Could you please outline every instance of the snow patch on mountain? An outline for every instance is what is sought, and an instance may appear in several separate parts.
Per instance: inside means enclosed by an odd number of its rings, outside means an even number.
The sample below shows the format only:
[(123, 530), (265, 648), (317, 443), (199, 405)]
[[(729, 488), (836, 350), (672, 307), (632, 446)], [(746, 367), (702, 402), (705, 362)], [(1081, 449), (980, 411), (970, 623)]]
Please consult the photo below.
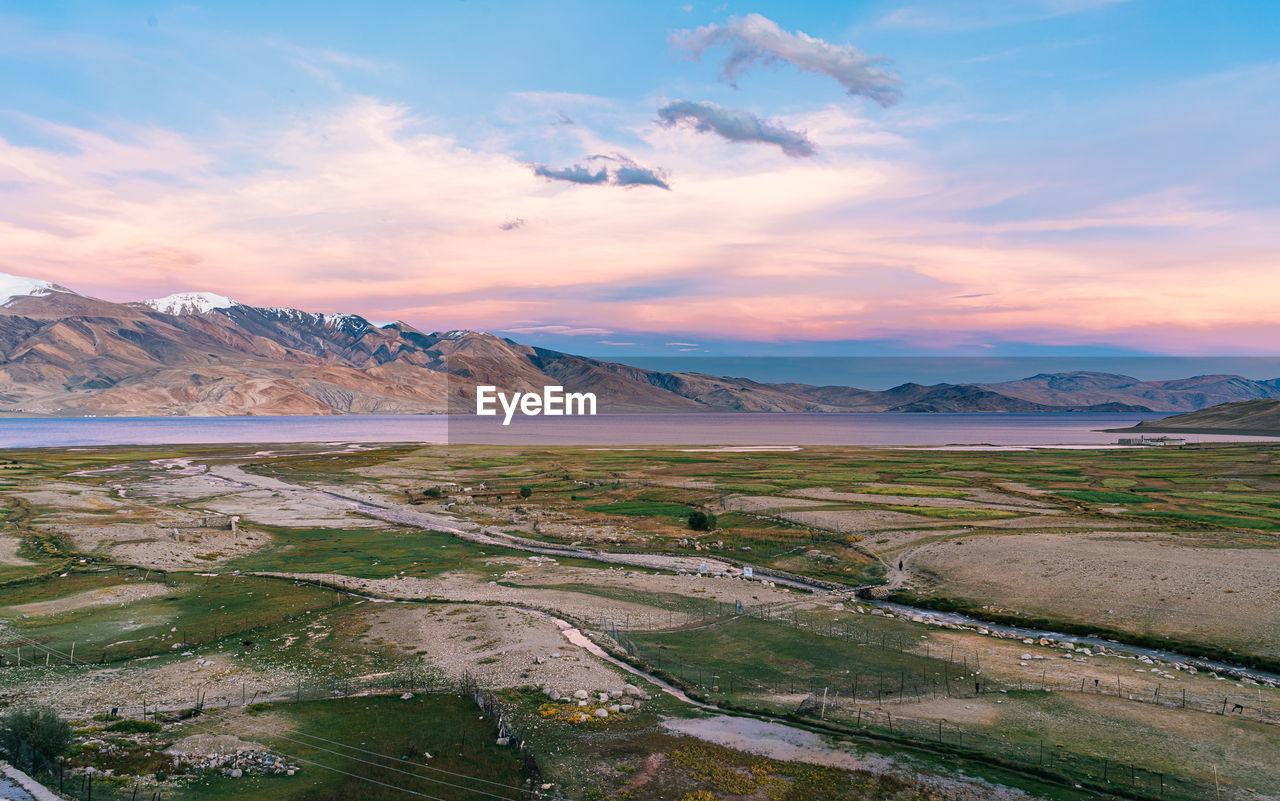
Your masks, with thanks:
[(43, 296), (56, 292), (73, 293), (64, 287), (45, 280), (13, 275), (0, 272), (0, 305), (4, 305), (18, 297), (33, 296)]
[(341, 313), (324, 314), (326, 313), (309, 312), (287, 307), (262, 307), (258, 310), (274, 317), (281, 318), (299, 324), (337, 328), (345, 328), (357, 330), (369, 327), (368, 321), (358, 315)]
[(342, 327), (363, 328), (369, 325), (368, 321), (357, 315), (343, 313), (325, 314), (323, 319), (327, 325), (335, 327)]
[(173, 315), (192, 314), (203, 314), (218, 309), (230, 308), (239, 305), (235, 300), (224, 296), (209, 292), (180, 292), (161, 298), (142, 301), (143, 305), (161, 313)]

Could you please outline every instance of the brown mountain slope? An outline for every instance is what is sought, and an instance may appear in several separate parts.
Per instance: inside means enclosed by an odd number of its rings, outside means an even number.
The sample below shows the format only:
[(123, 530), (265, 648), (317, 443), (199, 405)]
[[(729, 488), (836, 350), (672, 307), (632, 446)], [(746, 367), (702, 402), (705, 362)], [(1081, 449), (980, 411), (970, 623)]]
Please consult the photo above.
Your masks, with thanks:
[(249, 306), (209, 293), (184, 293), (155, 301), (121, 304), (83, 296), (58, 285), (1, 275), (0, 286), (37, 287), (28, 294), (0, 298), (0, 414), (194, 415), (472, 412), (477, 384), (495, 385), (501, 392), (536, 391), (553, 384), (574, 392), (595, 392), (600, 412), (677, 411), (825, 412), (844, 411), (976, 412), (1145, 411), (1147, 395), (1172, 408), (1191, 407), (1234, 393), (1252, 397), (1280, 390), (1280, 382), (1253, 382), (1233, 376), (1212, 376), (1169, 382), (1139, 382), (1127, 376), (1086, 373), (1039, 376), (998, 385), (904, 384), (882, 392), (849, 387), (763, 383), (743, 378), (652, 371), (528, 346), (489, 334), (466, 331), (425, 333), (401, 322), (377, 326), (358, 316)]
[(1227, 403), (1196, 411), (1141, 423), (1128, 430), (1135, 431), (1186, 433), (1226, 433), (1280, 436), (1280, 399), (1258, 399), (1246, 401)]

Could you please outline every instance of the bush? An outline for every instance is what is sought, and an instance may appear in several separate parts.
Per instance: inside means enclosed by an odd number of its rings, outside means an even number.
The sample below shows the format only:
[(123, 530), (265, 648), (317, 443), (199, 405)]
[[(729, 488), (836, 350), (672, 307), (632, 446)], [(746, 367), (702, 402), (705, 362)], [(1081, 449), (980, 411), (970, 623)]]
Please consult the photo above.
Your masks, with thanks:
[(532, 493), (532, 488), (528, 486), (522, 486), (519, 491), (520, 497), (526, 499), (530, 497)]
[(108, 731), (131, 734), (142, 733), (152, 733), (160, 731), (162, 727), (157, 722), (132, 719), (123, 719), (111, 724), (107, 728)]
[(424, 497), (437, 498), (442, 496), (442, 491), (437, 485), (426, 489), (423, 493)]
[(708, 531), (714, 529), (716, 525), (716, 518), (714, 514), (700, 510), (695, 510), (689, 514), (687, 520), (689, 528), (695, 531)]
[(20, 746), (25, 745), (48, 760), (52, 760), (64, 753), (72, 742), (73, 730), (69, 723), (51, 709), (26, 707), (11, 709), (0, 718), (0, 745), (13, 758), (18, 758)]

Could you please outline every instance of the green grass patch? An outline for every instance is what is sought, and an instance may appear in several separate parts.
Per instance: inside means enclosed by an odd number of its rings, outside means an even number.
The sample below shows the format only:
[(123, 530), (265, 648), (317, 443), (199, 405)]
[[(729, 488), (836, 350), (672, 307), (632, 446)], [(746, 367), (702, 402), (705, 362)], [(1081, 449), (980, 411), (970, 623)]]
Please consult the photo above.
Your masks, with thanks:
[(162, 728), (158, 722), (133, 719), (123, 719), (112, 723), (106, 727), (108, 731), (127, 734), (150, 733), (159, 732)]
[(528, 556), (524, 552), (493, 546), (482, 547), (445, 533), (414, 529), (363, 529), (291, 528), (279, 526), (257, 526), (272, 535), (273, 545), (270, 550), (236, 559), (228, 565), (243, 571), (313, 573), (334, 573), (372, 579), (385, 578), (402, 573), (409, 576), (428, 577), (470, 565), (481, 570), (485, 558), (493, 556)]
[[(0, 609), (9, 627), (53, 651), (69, 655), (74, 645), (77, 660), (112, 660), (176, 651), (190, 644), (212, 642), (310, 611), (324, 610), (338, 603), (334, 593), (317, 587), (263, 578), (229, 576), (203, 577), (170, 574), (163, 585), (151, 581), (149, 588), (161, 587), (162, 593), (128, 603), (98, 603), (63, 609), (35, 608), (25, 619), (12, 604), (12, 587), (7, 595), (11, 605)], [(49, 602), (61, 597), (77, 602), (88, 590), (112, 586), (138, 586), (138, 582), (126, 582), (123, 577), (71, 576), (35, 584), (32, 596)]]
[[(791, 625), (748, 617), (729, 618), (709, 625), (672, 632), (635, 632), (628, 634), (641, 648), (645, 661), (686, 682), (709, 687), (715, 684), (723, 695), (759, 692), (761, 688), (810, 688), (834, 681), (844, 691), (862, 693), (869, 689), (890, 693), (912, 683), (930, 682), (944, 671), (944, 661), (899, 650), (900, 646), (919, 642), (918, 635), (896, 621), (845, 615), (840, 623), (830, 624), (842, 632), (847, 625), (855, 634), (855, 642), (818, 634), (829, 622), (808, 616), (791, 621)], [(795, 627), (797, 622), (808, 624), (812, 630)], [(883, 641), (893, 647), (875, 647)]]
[[(453, 695), (419, 695), (404, 701), (395, 696), (374, 696), (283, 705), (271, 714), (283, 715), (298, 732), (273, 737), (273, 727), (256, 718), (221, 720), (198, 720), (201, 727), (260, 742), (288, 758), (305, 759), (297, 776), (247, 776), (237, 779), (215, 774), (183, 785), (175, 798), (205, 801), (342, 801), (390, 801), (424, 795), (449, 801), (472, 801), (489, 793), (516, 799), (520, 793), (513, 789), (505, 791), (481, 780), (512, 788), (521, 786), (525, 776), (515, 748), (496, 746), (497, 723), (480, 713), (472, 699)], [(312, 738), (321, 738), (366, 750), (359, 753)], [(375, 755), (408, 759), (408, 764)]]
[(1168, 510), (1130, 510), (1129, 514), (1146, 517), (1161, 518), (1195, 522), (1230, 528), (1239, 528), (1266, 531), (1280, 531), (1280, 521), (1256, 518), (1209, 514), (1204, 513)]
[(1082, 490), (1060, 490), (1055, 493), (1061, 496), (1086, 503), (1129, 504), (1162, 503), (1161, 499), (1146, 496), (1130, 492), (1121, 492), (1102, 490), (1080, 489)]

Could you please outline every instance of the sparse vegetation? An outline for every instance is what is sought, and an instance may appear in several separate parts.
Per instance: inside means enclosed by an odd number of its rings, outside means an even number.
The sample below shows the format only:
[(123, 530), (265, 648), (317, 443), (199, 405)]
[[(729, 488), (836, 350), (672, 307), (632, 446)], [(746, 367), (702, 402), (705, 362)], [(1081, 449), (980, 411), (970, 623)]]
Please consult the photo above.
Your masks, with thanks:
[[(562, 664), (548, 652), (511, 657), (516, 621), (458, 606), (431, 606), (447, 635), (370, 628), (378, 614), (414, 606), (366, 602), (363, 597), (465, 597), (476, 602), (534, 604), (590, 632), (604, 614), (654, 671), (719, 704), (791, 717), (814, 682), (865, 698), (869, 690), (920, 731), (873, 725), (875, 736), (908, 737), (921, 748), (963, 729), (967, 749), (998, 733), (1010, 747), (964, 752), (993, 772), (1001, 759), (1026, 760), (1046, 730), (1062, 753), (1106, 752), (1166, 775), (1170, 798), (1191, 798), (1175, 783), (1205, 780), (1195, 758), (1240, 731), (1250, 745), (1216, 757), (1224, 784), (1280, 790), (1280, 776), (1246, 770), (1253, 748), (1275, 743), (1264, 717), (1280, 704), (1269, 686), (1240, 693), (1243, 710), (1201, 722), (1190, 737), (1180, 716), (1207, 713), (1149, 703), (1152, 691), (1240, 692), (1203, 674), (1129, 678), (1127, 662), (1098, 678), (1142, 685), (1147, 698), (1112, 708), (1021, 689), (1041, 664), (994, 653), (980, 636), (844, 609), (824, 611), (825, 598), (726, 579), (655, 576), (652, 567), (601, 572), (602, 563), (560, 554), (533, 559), (527, 550), (363, 518), (294, 525), (251, 523), (263, 546), (247, 554), (222, 545), (191, 550), (189, 562), (166, 571), (122, 566), (115, 541), (88, 541), (80, 530), (115, 531), (100, 522), (136, 519), (126, 532), (231, 500), (166, 498), (150, 451), (129, 450), (132, 465), (108, 474), (67, 477), (67, 464), (111, 467), (112, 458), (23, 453), (0, 491), (9, 532), (19, 532), (35, 572), (0, 575), (0, 619), (24, 637), (23, 670), (6, 673), (4, 691), (21, 698), (44, 647), (65, 655), (75, 643), (76, 666), (51, 661), (51, 682), (128, 666), (201, 680), (234, 675), (235, 688), (197, 718), (198, 693), (186, 692), (175, 707), (143, 719), (135, 706), (115, 718), (92, 706), (81, 720), (85, 740), (68, 750), (71, 767), (166, 773), (172, 763), (157, 758), (181, 717), (221, 731), (230, 713), (249, 740), (314, 707), (392, 714), (401, 691), (373, 698), (341, 698), (347, 678), (434, 671), (447, 644), (475, 671), (537, 686), (539, 671)], [(1249, 577), (1278, 554), (1280, 473), (1275, 450), (1257, 446), (1133, 452), (927, 452), (813, 448), (784, 453), (502, 449), (478, 447), (372, 449), (349, 454), (255, 457), (248, 472), (405, 504), (446, 497), (442, 487), (483, 488), (452, 505), (418, 511), (560, 547), (617, 552), (634, 559), (694, 556), (693, 564), (746, 563), (849, 585), (894, 581), (901, 598), (1016, 624), (1081, 631), (1241, 660), (1266, 661), (1280, 638), (1272, 605)], [(649, 800), (684, 797), (839, 798), (847, 785), (871, 799), (931, 798), (923, 785), (881, 785), (882, 776), (770, 762), (661, 732), (656, 716), (686, 714), (672, 698), (575, 729), (610, 732), (608, 744), (578, 738), (550, 706), (573, 718), (579, 707), (512, 689), (505, 699), (539, 726), (522, 729), (544, 772), (568, 797)], [(355, 790), (304, 768), (303, 781), (209, 776), (183, 786), (196, 797), (302, 798)], [(935, 689), (965, 673), (941, 653), (950, 643), (981, 658), (983, 680), (1010, 689), (977, 698)], [(294, 491), (273, 484), (269, 493), (239, 495), (234, 503), (304, 508)], [(303, 680), (254, 697), (259, 675), (299, 670)], [(815, 720), (824, 725), (856, 725), (846, 701)], [(320, 574), (316, 585), (250, 575), (255, 572)], [(1073, 798), (1070, 784), (1049, 776), (1054, 798)], [(382, 738), (379, 747), (410, 755), (411, 745)], [(1093, 670), (1077, 658), (1052, 662), (1068, 670)], [(1055, 543), (1069, 543), (1072, 559), (1056, 556)], [(520, 503), (500, 504), (516, 487)], [(1070, 713), (1080, 725), (1055, 724)]]

